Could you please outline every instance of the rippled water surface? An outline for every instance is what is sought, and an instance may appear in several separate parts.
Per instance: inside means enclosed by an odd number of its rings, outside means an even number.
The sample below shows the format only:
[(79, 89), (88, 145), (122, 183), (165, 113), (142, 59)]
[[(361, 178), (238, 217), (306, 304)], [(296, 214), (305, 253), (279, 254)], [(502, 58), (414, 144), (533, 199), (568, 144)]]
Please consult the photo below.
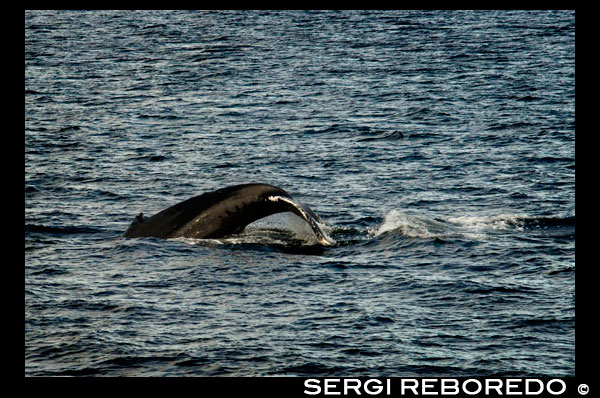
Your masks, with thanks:
[[(574, 375), (575, 189), (574, 12), (552, 11), (238, 12), (102, 12), (33, 11), (25, 13), (25, 375), (193, 376), (326, 375), (400, 376), (417, 375)], [(123, 239), (124, 231), (139, 211), (149, 215), (200, 193), (247, 181), (277, 184), (318, 213), (336, 244), (322, 249), (309, 245), (311, 232), (301, 220), (286, 212), (254, 223), (241, 234), (217, 240)]]

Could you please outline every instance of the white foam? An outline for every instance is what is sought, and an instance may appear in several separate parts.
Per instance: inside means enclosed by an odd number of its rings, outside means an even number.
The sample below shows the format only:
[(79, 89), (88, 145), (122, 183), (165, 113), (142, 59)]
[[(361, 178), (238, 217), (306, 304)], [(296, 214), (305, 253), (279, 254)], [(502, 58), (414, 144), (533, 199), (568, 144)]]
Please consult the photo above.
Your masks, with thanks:
[(270, 196), (269, 195), (268, 200), (275, 202), (282, 201), (287, 203), (291, 205), (299, 211), (302, 215), (304, 219), (308, 219), (309, 218), (304, 209), (291, 199), (281, 196)]
[(450, 238), (459, 236), (465, 238), (475, 240), (483, 239), (487, 238), (489, 234), (518, 229), (522, 229), (522, 221), (526, 216), (518, 214), (504, 214), (489, 216), (476, 216), (470, 215), (456, 216), (444, 218), (435, 218), (419, 215), (414, 215), (394, 210), (386, 214), (383, 221), (371, 234), (377, 236), (392, 231), (398, 231), (404, 236), (412, 238), (421, 238), (425, 239), (434, 238)]
[(475, 230), (486, 230), (490, 229), (499, 230), (522, 228), (522, 224), (521, 221), (526, 217), (525, 215), (505, 214), (499, 214), (501, 215), (485, 216), (459, 216), (447, 218), (448, 222), (456, 225)]
[(442, 223), (432, 219), (422, 216), (412, 215), (395, 210), (392, 210), (386, 214), (382, 223), (373, 233), (374, 237), (390, 231), (399, 230), (404, 236), (416, 238), (435, 238), (447, 232)]

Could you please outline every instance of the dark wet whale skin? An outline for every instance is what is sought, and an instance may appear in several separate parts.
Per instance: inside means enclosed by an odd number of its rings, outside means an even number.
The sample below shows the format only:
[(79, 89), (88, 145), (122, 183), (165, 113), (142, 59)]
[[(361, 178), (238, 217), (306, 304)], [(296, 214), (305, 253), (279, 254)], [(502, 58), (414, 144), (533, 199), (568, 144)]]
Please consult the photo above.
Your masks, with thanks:
[(170, 207), (148, 218), (144, 218), (143, 213), (137, 215), (123, 236), (130, 238), (143, 237), (174, 238), (183, 237), (201, 239), (218, 238), (241, 232), (248, 224), (272, 214), (290, 211), (296, 214), (308, 222), (321, 243), (326, 244), (327, 240), (317, 224), (318, 216), (307, 207), (297, 202), (284, 190), (273, 185), (252, 183), (232, 186), (196, 196)]

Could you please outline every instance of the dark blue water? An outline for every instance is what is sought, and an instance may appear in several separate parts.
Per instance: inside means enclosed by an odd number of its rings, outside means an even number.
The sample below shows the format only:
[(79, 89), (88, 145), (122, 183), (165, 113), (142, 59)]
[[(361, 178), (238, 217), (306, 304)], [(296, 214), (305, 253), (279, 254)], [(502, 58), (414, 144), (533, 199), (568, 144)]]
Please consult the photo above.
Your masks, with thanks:
[[(574, 12), (558, 11), (230, 12), (103, 12), (34, 11), (25, 13), (25, 375), (199, 376), (232, 375), (410, 376), (427, 375), (574, 375), (575, 188)], [(282, 187), (319, 214), (336, 244), (319, 251), (297, 244), (312, 239), (304, 222), (285, 213), (253, 224), (240, 235), (218, 240), (125, 239), (121, 236), (137, 213), (151, 214), (203, 192), (245, 182), (264, 182)]]

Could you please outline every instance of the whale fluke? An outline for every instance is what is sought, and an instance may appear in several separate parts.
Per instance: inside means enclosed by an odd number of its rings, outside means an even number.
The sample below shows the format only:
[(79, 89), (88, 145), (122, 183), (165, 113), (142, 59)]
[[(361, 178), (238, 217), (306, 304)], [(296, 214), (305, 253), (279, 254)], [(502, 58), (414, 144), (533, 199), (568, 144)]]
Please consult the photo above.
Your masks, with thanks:
[(183, 237), (201, 239), (219, 238), (241, 232), (248, 224), (272, 214), (284, 212), (292, 212), (299, 216), (308, 223), (321, 245), (330, 245), (333, 241), (323, 232), (318, 223), (320, 219), (311, 209), (295, 200), (284, 190), (272, 185), (255, 183), (231, 186), (196, 196), (174, 205), (146, 219), (142, 212), (136, 216), (123, 236), (128, 238), (145, 237), (172, 238)]

